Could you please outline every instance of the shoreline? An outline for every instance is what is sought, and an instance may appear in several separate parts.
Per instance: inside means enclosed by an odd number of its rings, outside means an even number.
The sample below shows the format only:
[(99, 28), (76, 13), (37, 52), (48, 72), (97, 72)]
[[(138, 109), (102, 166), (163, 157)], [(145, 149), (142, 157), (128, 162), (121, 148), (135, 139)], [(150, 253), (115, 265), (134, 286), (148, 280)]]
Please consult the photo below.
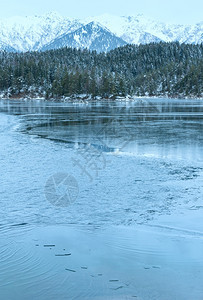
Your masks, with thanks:
[(106, 98), (99, 96), (93, 97), (89, 96), (85, 96), (75, 95), (75, 97), (70, 97), (52, 98), (46, 99), (46, 98), (42, 96), (36, 97), (38, 96), (32, 97), (28, 96), (22, 97), (0, 97), (0, 100), (13, 100), (11, 101), (17, 100), (24, 101), (31, 100), (50, 102), (59, 102), (57, 103), (63, 102), (65, 103), (78, 101), (76, 102), (81, 103), (96, 102), (105, 101), (126, 102), (134, 102), (138, 100), (145, 100), (150, 99), (148, 100), (154, 99), (183, 100), (195, 100), (193, 99), (199, 100), (203, 100), (203, 97), (191, 96), (183, 97), (185, 96), (171, 97), (167, 95), (151, 96), (129, 96), (129, 95), (125, 97), (124, 96), (110, 97)]

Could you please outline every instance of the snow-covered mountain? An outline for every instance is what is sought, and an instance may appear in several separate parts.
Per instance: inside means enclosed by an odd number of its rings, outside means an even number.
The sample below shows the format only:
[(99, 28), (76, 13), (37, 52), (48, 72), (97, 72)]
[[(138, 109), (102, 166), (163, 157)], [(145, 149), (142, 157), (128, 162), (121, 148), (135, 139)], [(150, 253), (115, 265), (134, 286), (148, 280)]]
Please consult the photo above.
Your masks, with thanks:
[(91, 22), (84, 26), (83, 26), (75, 31), (67, 34), (65, 34), (46, 45), (40, 50), (44, 51), (45, 50), (56, 49), (68, 46), (74, 48), (80, 48), (84, 49), (86, 48), (90, 50), (96, 50), (99, 52), (106, 52), (116, 48), (127, 44), (128, 43), (115, 35), (110, 31), (106, 28), (101, 26), (95, 22)]
[(171, 25), (149, 19), (140, 14), (136, 16), (115, 16), (106, 14), (99, 16), (86, 18), (81, 20), (60, 16), (56, 11), (42, 16), (16, 17), (0, 20), (0, 50), (13, 51), (20, 51), (43, 50), (67, 46), (81, 48), (85, 47), (92, 50), (103, 51), (107, 51), (116, 47), (129, 43), (136, 44), (163, 41), (167, 42), (176, 41), (190, 43), (199, 43), (203, 42), (203, 22), (193, 25)]
[[(160, 22), (145, 17), (141, 13), (136, 16), (114, 16), (106, 14), (97, 17), (89, 18), (89, 20), (95, 19), (94, 20), (105, 26), (115, 34), (124, 40), (129, 43), (137, 44), (142, 43), (156, 42), (156, 38), (163, 41), (167, 42), (178, 41), (182, 43), (184, 42), (193, 43), (199, 43), (203, 42), (203, 22), (195, 25), (190, 25), (186, 26), (182, 25), (167, 24)], [(148, 37), (151, 35), (151, 38)]]
[(5, 19), (0, 20), (0, 41), (12, 47), (17, 51), (26, 51), (37, 50), (41, 49), (44, 45), (48, 43), (57, 37), (65, 33), (71, 32), (84, 25), (77, 19), (65, 18), (61, 16), (57, 13), (53, 12), (42, 16), (20, 17), (16, 17)]

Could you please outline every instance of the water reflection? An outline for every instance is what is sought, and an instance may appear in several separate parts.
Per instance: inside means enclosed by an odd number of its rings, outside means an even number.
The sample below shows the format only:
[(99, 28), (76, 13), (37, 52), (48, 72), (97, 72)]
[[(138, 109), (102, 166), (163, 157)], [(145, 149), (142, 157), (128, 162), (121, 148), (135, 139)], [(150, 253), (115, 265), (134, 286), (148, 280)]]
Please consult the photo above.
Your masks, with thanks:
[(58, 103), (38, 101), (20, 101), (2, 100), (0, 103), (0, 112), (4, 112), (21, 116), (20, 131), (38, 137), (50, 139), (59, 142), (65, 142), (71, 147), (80, 147), (80, 145), (89, 143), (106, 152), (119, 151), (136, 155), (149, 155), (165, 157), (192, 159), (195, 154), (196, 159), (201, 159), (203, 143), (203, 137), (202, 133), (203, 125), (203, 105), (201, 100), (194, 100), (145, 99), (132, 102), (119, 102), (111, 101), (80, 103)]

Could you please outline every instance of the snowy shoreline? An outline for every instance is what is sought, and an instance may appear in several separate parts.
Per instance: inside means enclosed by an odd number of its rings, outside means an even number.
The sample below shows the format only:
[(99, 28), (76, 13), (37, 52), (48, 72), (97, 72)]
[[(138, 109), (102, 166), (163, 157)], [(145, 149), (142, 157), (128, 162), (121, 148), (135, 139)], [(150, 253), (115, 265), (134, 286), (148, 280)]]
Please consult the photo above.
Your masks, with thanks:
[(143, 96), (122, 96), (124, 97), (120, 96), (115, 97), (111, 96), (107, 98), (99, 96), (93, 97), (90, 95), (77, 95), (69, 97), (50, 98), (46, 99), (46, 97), (42, 96), (37, 97), (37, 96), (32, 97), (28, 96), (22, 97), (12, 97), (8, 96), (0, 95), (0, 100), (16, 100), (25, 101), (29, 100), (57, 102), (73, 102), (86, 103), (94, 101), (98, 102), (103, 101), (108, 101), (129, 102), (135, 102), (138, 100), (143, 100), (160, 99), (164, 99), (185, 100), (192, 100), (196, 99), (199, 100), (203, 100), (203, 97), (192, 96), (188, 96), (186, 97), (181, 95), (177, 96), (160, 95), (154, 96), (147, 96), (149, 95)]

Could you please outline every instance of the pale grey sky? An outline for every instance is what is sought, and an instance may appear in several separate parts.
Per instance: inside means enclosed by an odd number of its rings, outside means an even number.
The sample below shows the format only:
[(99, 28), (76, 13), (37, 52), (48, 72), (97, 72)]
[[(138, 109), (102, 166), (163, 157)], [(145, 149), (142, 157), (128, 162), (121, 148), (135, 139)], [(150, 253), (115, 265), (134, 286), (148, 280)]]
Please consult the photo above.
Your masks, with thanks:
[(0, 0), (0, 18), (19, 15), (23, 16), (36, 14), (40, 15), (52, 11), (57, 11), (64, 16), (79, 18), (106, 13), (118, 15), (135, 15), (139, 13), (142, 13), (148, 17), (154, 18), (154, 19), (170, 23), (193, 24), (202, 21), (203, 9), (203, 0), (102, 0), (98, 1), (94, 0), (6, 0)]

